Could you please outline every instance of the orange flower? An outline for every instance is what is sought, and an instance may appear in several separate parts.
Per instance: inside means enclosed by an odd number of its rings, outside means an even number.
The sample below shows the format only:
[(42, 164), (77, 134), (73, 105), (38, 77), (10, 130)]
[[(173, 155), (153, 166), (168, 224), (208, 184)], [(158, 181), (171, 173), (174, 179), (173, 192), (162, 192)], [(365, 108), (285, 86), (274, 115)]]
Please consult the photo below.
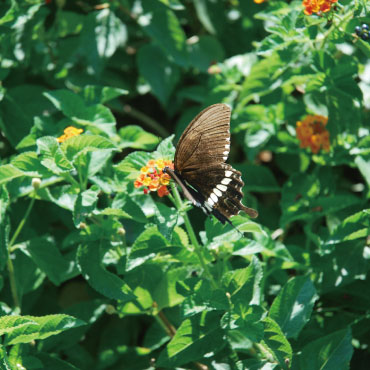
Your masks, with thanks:
[(64, 130), (64, 134), (57, 138), (58, 143), (62, 143), (68, 139), (72, 137), (80, 135), (83, 131), (83, 129), (79, 129), (75, 127), (71, 126), (69, 126)]
[(327, 124), (328, 118), (323, 116), (317, 115), (307, 115), (303, 121), (298, 121), (296, 124), (296, 135), (300, 142), (300, 148), (306, 148), (310, 147), (312, 152), (316, 154), (322, 147), (327, 153), (330, 149), (330, 135), (325, 127)]
[(157, 191), (157, 194), (161, 197), (169, 194), (167, 186), (170, 180), (170, 176), (166, 173), (162, 173), (165, 167), (174, 168), (173, 162), (169, 160), (158, 159), (156, 160), (149, 160), (145, 166), (141, 168), (140, 174), (137, 178), (134, 183), (135, 188), (139, 188), (144, 186), (144, 194), (148, 194), (149, 191), (153, 192)]
[(337, 2), (339, 0), (302, 0), (302, 4), (305, 8), (304, 12), (306, 15), (310, 15), (313, 13), (324, 13), (330, 11), (331, 9), (332, 4)]
[(268, 0), (254, 0), (254, 1), (256, 4), (260, 4)]

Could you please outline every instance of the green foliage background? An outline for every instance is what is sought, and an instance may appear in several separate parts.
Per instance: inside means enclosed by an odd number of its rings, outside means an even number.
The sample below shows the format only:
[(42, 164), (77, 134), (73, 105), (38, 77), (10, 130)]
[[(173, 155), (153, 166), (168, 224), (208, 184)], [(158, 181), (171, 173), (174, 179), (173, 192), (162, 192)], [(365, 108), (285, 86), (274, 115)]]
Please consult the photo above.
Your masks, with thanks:
[[(195, 369), (366, 369), (369, 363), (370, 323), (369, 259), (370, 255), (370, 44), (353, 34), (355, 27), (370, 22), (370, 6), (367, 1), (340, 0), (331, 14), (304, 16), (301, 1), (269, 1), (259, 5), (249, 0), (144, 0), (80, 1), (4, 0), (0, 8), (0, 154), (0, 369), (111, 369), (184, 368)], [(173, 158), (174, 143), (188, 123), (202, 108), (221, 101), (232, 106), (232, 147), (229, 162), (243, 173), (245, 203), (260, 212), (256, 223), (241, 215), (233, 218), (233, 223), (248, 234), (244, 236), (180, 202), (174, 187), (174, 202), (134, 188), (133, 183), (141, 167), (151, 158)], [(314, 154), (299, 147), (294, 124), (308, 114), (327, 115), (331, 141), (331, 152)], [(84, 133), (59, 145), (56, 140), (69, 125), (84, 129)]]

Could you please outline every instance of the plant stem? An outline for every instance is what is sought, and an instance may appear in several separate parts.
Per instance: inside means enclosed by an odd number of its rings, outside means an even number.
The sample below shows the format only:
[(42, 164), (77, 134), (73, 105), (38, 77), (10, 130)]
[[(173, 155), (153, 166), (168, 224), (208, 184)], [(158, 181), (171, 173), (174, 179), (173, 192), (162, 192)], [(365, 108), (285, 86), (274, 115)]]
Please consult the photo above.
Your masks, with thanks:
[(171, 188), (173, 194), (176, 207), (182, 214), (189, 237), (191, 242), (194, 247), (195, 252), (197, 255), (205, 274), (211, 282), (214, 288), (218, 288), (218, 287), (204, 259), (201, 251), (201, 247), (198, 242), (192, 226), (189, 218), (186, 211), (183, 210), (182, 201), (180, 195), (174, 182), (170, 182)]
[(7, 250), (8, 248), (8, 257), (7, 266), (9, 275), (9, 279), (12, 297), (16, 308), (20, 309), (20, 301), (19, 297), (16, 283), (14, 267), (13, 263), (11, 259), (11, 248), (13, 244), (14, 244), (24, 225), (33, 207), (35, 201), (35, 197), (33, 197), (30, 202), (25, 214), (24, 215), (8, 245)]
[(148, 127), (155, 131), (160, 135), (164, 137), (170, 136), (167, 130), (161, 125), (150, 117), (139, 111), (135, 109), (131, 106), (126, 104), (123, 108), (124, 112), (129, 115), (141, 121)]

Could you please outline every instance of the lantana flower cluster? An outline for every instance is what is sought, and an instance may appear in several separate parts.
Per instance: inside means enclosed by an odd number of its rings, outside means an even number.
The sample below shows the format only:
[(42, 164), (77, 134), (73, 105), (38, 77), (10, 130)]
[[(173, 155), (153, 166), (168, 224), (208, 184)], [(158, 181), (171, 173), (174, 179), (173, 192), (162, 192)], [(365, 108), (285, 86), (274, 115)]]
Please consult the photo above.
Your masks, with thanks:
[(62, 143), (68, 139), (72, 137), (80, 135), (83, 131), (83, 129), (80, 129), (73, 126), (69, 126), (64, 130), (64, 134), (57, 138), (58, 143)]
[(303, 0), (302, 4), (305, 8), (304, 12), (306, 15), (310, 15), (313, 13), (323, 13), (327, 12), (331, 10), (332, 4), (336, 3), (339, 0)]
[(306, 148), (310, 147), (312, 152), (316, 154), (321, 148), (328, 152), (330, 149), (330, 135), (325, 127), (327, 124), (328, 118), (320, 115), (308, 115), (301, 121), (296, 122), (296, 133), (297, 137), (300, 141), (300, 148)]
[(140, 169), (140, 174), (134, 183), (135, 188), (145, 187), (143, 190), (146, 195), (150, 191), (157, 191), (157, 194), (161, 197), (168, 195), (169, 191), (167, 187), (170, 181), (170, 177), (167, 173), (163, 173), (163, 169), (166, 167), (173, 169), (175, 168), (171, 160), (156, 159), (158, 160), (149, 160), (146, 165)]

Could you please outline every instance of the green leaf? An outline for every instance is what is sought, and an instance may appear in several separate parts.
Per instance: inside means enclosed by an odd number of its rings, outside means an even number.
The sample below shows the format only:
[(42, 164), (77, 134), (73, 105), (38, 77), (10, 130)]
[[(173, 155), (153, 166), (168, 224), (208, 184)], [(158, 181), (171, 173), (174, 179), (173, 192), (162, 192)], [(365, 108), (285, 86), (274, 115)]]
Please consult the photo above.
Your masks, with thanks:
[(133, 269), (141, 265), (147, 261), (153, 259), (160, 251), (165, 250), (167, 245), (167, 241), (157, 228), (157, 226), (150, 226), (142, 233), (138, 236), (133, 245), (130, 252), (127, 262), (126, 268), (128, 271)]
[(222, 46), (216, 37), (207, 35), (199, 36), (199, 40), (195, 43), (190, 45), (190, 50), (189, 55), (192, 66), (198, 69), (202, 72), (207, 72), (209, 67), (216, 62), (222, 62), (224, 58), (224, 52)]
[(240, 168), (245, 178), (245, 190), (252, 192), (260, 192), (264, 193), (269, 192), (279, 192), (280, 188), (272, 172), (268, 167), (260, 165), (244, 165)]
[(76, 200), (73, 213), (73, 218), (75, 226), (78, 227), (81, 222), (85, 221), (85, 218), (95, 210), (96, 204), (98, 200), (98, 195), (100, 191), (94, 184), (93, 187), (89, 189), (79, 193)]
[(141, 167), (144, 167), (151, 158), (150, 154), (145, 152), (134, 152), (129, 154), (118, 164), (114, 167), (116, 171), (120, 172), (124, 175), (129, 179), (136, 179), (140, 172)]
[(119, 144), (120, 149), (130, 148), (147, 150), (151, 150), (154, 146), (158, 144), (159, 138), (152, 134), (147, 132), (139, 126), (133, 125), (127, 125), (119, 130), (119, 136), (121, 137), (121, 141)]
[(263, 321), (265, 326), (264, 331), (264, 341), (275, 358), (283, 369), (288, 369), (287, 362), (289, 365), (292, 361), (292, 349), (289, 342), (287, 340), (278, 324), (274, 320), (267, 316)]
[(0, 346), (0, 368), (3, 370), (13, 370), (9, 362), (7, 354), (5, 349), (1, 344)]
[(55, 241), (46, 237), (31, 239), (31, 240), (25, 243), (26, 249), (31, 258), (41, 271), (43, 271), (54, 284), (58, 285), (74, 276), (79, 275), (75, 265), (71, 263), (64, 258), (55, 244)]
[[(160, 48), (154, 45), (145, 45), (139, 49), (137, 61), (140, 74), (143, 76), (150, 86), (153, 93), (164, 106), (166, 106), (171, 95), (180, 78), (180, 72), (178, 67), (167, 59)], [(155, 59), (156, 63), (151, 62)]]
[(18, 177), (25, 176), (25, 173), (17, 168), (11, 164), (6, 164), (1, 166), (0, 167), (0, 185), (3, 184), (7, 183), (14, 179)]
[(325, 246), (341, 243), (345, 241), (355, 240), (361, 238), (366, 238), (370, 233), (370, 209), (366, 209), (352, 215), (348, 217), (342, 222), (337, 226), (328, 238), (324, 243)]
[(177, 210), (173, 207), (169, 208), (164, 204), (160, 203), (156, 203), (155, 218), (155, 223), (157, 224), (159, 232), (168, 240), (171, 240), (174, 228), (177, 222), (179, 215)]
[(343, 370), (348, 369), (353, 352), (353, 348), (351, 343), (352, 339), (351, 330), (349, 328), (334, 332), (309, 343), (303, 348), (299, 357), (300, 369), (305, 370), (313, 369), (334, 370)]
[(99, 104), (87, 106), (82, 98), (68, 90), (53, 90), (55, 91), (50, 91), (44, 94), (54, 105), (58, 109), (62, 111), (65, 115), (78, 125), (87, 126), (90, 130), (95, 131), (100, 134), (111, 136), (115, 135), (115, 119), (109, 109), (104, 106)]
[(84, 87), (82, 94), (85, 100), (89, 105), (96, 104), (101, 104), (105, 103), (122, 95), (127, 95), (128, 91), (126, 90), (108, 86), (89, 85)]
[[(8, 247), (10, 227), (10, 223), (9, 219), (6, 214), (10, 199), (9, 200), (9, 195), (5, 187), (6, 186), (0, 186), (0, 271), (3, 269), (8, 259)], [(1, 166), (0, 169), (1, 171)]]
[(297, 277), (288, 281), (275, 299), (269, 311), (269, 317), (273, 319), (280, 327), (284, 334), (288, 338), (296, 338), (306, 323), (309, 321), (314, 304), (318, 297), (314, 286), (309, 277)]
[(228, 272), (223, 275), (222, 281), (225, 288), (228, 293), (231, 294), (232, 300), (235, 303), (240, 301), (244, 304), (260, 304), (261, 293), (261, 289), (260, 285), (262, 280), (262, 268), (259, 261), (258, 261), (257, 257), (253, 256), (251, 262), (247, 268), (240, 269), (236, 269)]
[(202, 360), (204, 355), (211, 352), (215, 353), (225, 346), (224, 333), (219, 324), (219, 314), (216, 312), (208, 312), (204, 311), (183, 321), (177, 330), (175, 335), (167, 346), (160, 355), (156, 363), (157, 366), (174, 367), (189, 363), (198, 360)]
[(73, 165), (71, 163), (67, 158), (61, 149), (56, 139), (57, 138), (47, 136), (41, 138), (37, 140), (37, 145), (41, 160), (41, 164), (54, 173), (58, 175), (67, 172), (69, 172), (74, 169)]
[(130, 288), (121, 278), (105, 269), (102, 264), (102, 258), (100, 250), (100, 243), (97, 242), (93, 243), (91, 242), (87, 245), (81, 245), (78, 250), (77, 255), (77, 260), (82, 274), (91, 287), (106, 297), (124, 302), (132, 301), (136, 299)]
[(370, 188), (370, 161), (368, 161), (364, 160), (361, 156), (357, 156), (355, 159), (355, 163), (365, 180), (369, 188)]
[(115, 145), (109, 140), (101, 136), (97, 135), (78, 135), (80, 136), (75, 136), (65, 141), (61, 145), (61, 149), (65, 154), (67, 158), (71, 161), (75, 160), (76, 156), (82, 155), (83, 156), (89, 152), (100, 151), (104, 151), (109, 152), (118, 151)]
[[(173, 11), (163, 6), (155, 5), (152, 9), (148, 9), (148, 13), (142, 15), (138, 21), (145, 31), (156, 43), (171, 60), (182, 67), (186, 67), (188, 64), (188, 56), (186, 48), (186, 36), (181, 26), (179, 21)], [(152, 5), (143, 3), (144, 8), (149, 5), (150, 8)]]
[(5, 340), (5, 345), (13, 345), (19, 343), (29, 343), (35, 340), (40, 340), (60, 333), (67, 330), (81, 326), (86, 324), (82, 320), (76, 319), (74, 317), (62, 314), (57, 314), (55, 315), (49, 315), (37, 317), (35, 316), (6, 316), (0, 317), (0, 326), (7, 334)]

